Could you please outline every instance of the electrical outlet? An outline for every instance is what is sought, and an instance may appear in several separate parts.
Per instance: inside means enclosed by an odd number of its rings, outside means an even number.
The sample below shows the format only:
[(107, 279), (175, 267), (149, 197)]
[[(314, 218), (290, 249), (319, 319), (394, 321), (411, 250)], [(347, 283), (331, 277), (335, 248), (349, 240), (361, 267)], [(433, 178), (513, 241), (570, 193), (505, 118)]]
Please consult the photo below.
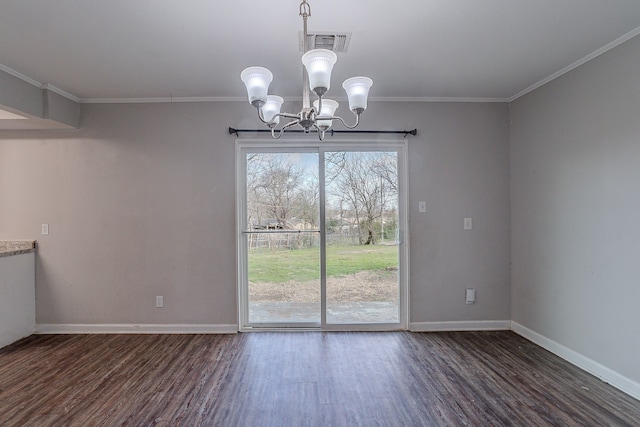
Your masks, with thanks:
[(156, 296), (156, 308), (163, 308), (164, 306), (163, 296)]
[(472, 218), (464, 218), (464, 230), (471, 230), (472, 228)]
[(44, 235), (48, 235), (49, 233), (49, 224), (41, 224), (41, 234)]

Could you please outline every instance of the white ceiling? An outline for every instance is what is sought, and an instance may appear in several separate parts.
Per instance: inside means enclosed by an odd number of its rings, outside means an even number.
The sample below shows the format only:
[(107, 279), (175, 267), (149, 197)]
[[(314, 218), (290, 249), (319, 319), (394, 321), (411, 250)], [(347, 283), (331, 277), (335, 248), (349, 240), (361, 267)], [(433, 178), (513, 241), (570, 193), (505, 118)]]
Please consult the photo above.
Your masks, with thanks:
[[(270, 92), (288, 97), (301, 96), (301, 77), (298, 43), (302, 22), (298, 14), (300, 0), (239, 1), (189, 0), (0, 0), (0, 64), (40, 83), (52, 85), (83, 101), (128, 98), (132, 99), (197, 97), (226, 99), (245, 97), (245, 92), (238, 73), (249, 65), (262, 65), (272, 70), (275, 76)], [(312, 10), (309, 31), (340, 31), (353, 33), (348, 53), (340, 53), (334, 71), (332, 96), (342, 95), (341, 81), (353, 75), (367, 75), (375, 80), (370, 97), (394, 99), (470, 98), (504, 100), (511, 99), (570, 65), (640, 32), (640, 0), (309, 0)]]

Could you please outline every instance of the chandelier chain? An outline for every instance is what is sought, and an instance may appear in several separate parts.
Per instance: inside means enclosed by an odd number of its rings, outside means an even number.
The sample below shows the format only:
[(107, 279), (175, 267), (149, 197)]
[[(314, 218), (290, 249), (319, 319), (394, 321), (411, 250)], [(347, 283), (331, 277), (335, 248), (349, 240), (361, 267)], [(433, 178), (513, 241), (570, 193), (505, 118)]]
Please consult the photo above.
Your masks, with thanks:
[(305, 18), (309, 16), (311, 16), (311, 10), (310, 6), (307, 2), (306, 0), (303, 0), (301, 4), (300, 5), (300, 11), (299, 15)]

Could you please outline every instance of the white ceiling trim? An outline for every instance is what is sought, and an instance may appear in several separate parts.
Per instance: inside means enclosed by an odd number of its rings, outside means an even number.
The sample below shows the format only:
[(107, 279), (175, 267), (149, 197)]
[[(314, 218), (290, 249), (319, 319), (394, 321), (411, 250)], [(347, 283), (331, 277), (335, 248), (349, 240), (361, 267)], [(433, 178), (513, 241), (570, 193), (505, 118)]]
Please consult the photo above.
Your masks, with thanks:
[(0, 65), (0, 70), (5, 72), (15, 77), (33, 85), (40, 88), (43, 87), (41, 83), (31, 78), (12, 69), (1, 64)]
[(611, 50), (629, 40), (639, 35), (640, 35), (640, 27), (638, 27), (608, 44), (564, 68), (532, 85), (509, 98), (508, 97), (508, 102), (512, 102), (538, 88), (575, 69), (597, 57)]
[(41, 85), (41, 88), (49, 90), (77, 103), (81, 100), (77, 97), (55, 86), (48, 83), (46, 83)]
[(79, 99), (79, 102), (83, 104), (131, 104), (154, 103), (176, 103), (199, 102), (228, 102), (243, 101), (248, 102), (246, 97), (159, 97), (157, 98), (89, 98)]
[(448, 103), (446, 102), (455, 103), (504, 103), (509, 102), (509, 98), (486, 98), (478, 97), (480, 98), (468, 97), (370, 97), (368, 100), (382, 102), (415, 102), (438, 103)]
[(48, 83), (41, 83), (35, 80), (4, 65), (0, 64), (0, 70), (5, 72), (32, 85), (41, 89), (49, 90), (58, 94), (75, 102), (79, 102), (81, 100), (79, 98), (55, 86)]
[[(201, 102), (247, 102), (247, 97), (161, 97), (159, 98), (95, 98), (79, 99), (79, 102), (85, 104), (125, 104), (148, 103), (178, 103)], [(481, 98), (459, 97), (370, 97), (369, 100), (375, 102), (417, 102), (444, 103), (448, 102), (457, 103), (505, 103), (509, 102), (509, 98)], [(302, 97), (285, 97), (285, 102), (302, 102)], [(347, 97), (332, 97), (337, 101), (347, 101)]]

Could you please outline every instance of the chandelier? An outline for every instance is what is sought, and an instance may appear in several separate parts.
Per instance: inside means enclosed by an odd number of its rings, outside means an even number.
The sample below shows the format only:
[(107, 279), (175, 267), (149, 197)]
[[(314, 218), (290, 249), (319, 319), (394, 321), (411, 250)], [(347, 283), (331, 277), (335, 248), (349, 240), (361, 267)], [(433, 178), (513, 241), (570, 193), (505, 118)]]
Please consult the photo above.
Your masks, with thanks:
[[(329, 89), (332, 69), (337, 60), (337, 55), (332, 51), (325, 49), (318, 49), (308, 50), (307, 41), (307, 19), (311, 14), (310, 5), (304, 0), (300, 5), (300, 15), (303, 21), (303, 47), (304, 53), (301, 58), (303, 66), (303, 105), (301, 111), (296, 114), (279, 112), (284, 101), (282, 97), (268, 94), (268, 88), (274, 76), (268, 69), (256, 66), (248, 67), (241, 72), (241, 79), (246, 87), (249, 101), (257, 110), (259, 119), (268, 126), (274, 139), (280, 139), (286, 130), (299, 124), (307, 134), (313, 129), (317, 130), (319, 139), (323, 140), (327, 130), (331, 128), (334, 120), (338, 120), (348, 129), (352, 129), (358, 126), (360, 117), (367, 107), (367, 99), (369, 90), (373, 83), (370, 78), (361, 76), (349, 78), (343, 82), (343, 87), (347, 94), (350, 110), (355, 114), (355, 123), (351, 125), (347, 124), (343, 118), (334, 115), (339, 104), (334, 100), (323, 98)], [(276, 128), (280, 122), (280, 118), (292, 119), (277, 130)], [(318, 97), (311, 105), (310, 90)]]

